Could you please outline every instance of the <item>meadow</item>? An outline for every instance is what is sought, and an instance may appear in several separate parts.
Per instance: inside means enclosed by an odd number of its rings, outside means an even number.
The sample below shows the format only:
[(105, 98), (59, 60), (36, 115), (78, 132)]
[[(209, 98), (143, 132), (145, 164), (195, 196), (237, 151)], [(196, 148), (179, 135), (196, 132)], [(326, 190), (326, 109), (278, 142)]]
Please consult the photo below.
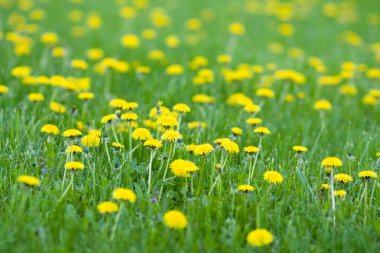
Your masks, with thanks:
[(0, 0), (0, 252), (380, 252), (380, 185), (378, 176), (380, 165), (380, 85), (380, 0), (325, 0), (190, 0)]

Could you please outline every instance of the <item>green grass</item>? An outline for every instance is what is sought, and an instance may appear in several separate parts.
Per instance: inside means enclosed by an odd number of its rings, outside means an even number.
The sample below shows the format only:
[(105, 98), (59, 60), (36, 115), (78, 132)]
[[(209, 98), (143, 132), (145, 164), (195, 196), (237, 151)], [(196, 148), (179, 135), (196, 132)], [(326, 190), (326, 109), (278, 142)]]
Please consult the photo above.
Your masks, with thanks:
[[(376, 157), (379, 147), (379, 105), (365, 105), (362, 98), (372, 89), (379, 89), (379, 79), (368, 78), (365, 71), (356, 71), (353, 79), (341, 79), (337, 86), (322, 86), (317, 82), (320, 75), (307, 63), (310, 57), (319, 57), (326, 66), (326, 75), (339, 75), (342, 63), (350, 61), (357, 65), (364, 64), (369, 68), (379, 68), (379, 48), (377, 53), (370, 47), (380, 39), (379, 23), (371, 25), (367, 18), (374, 13), (379, 20), (380, 1), (348, 1), (358, 18), (353, 22), (338, 22), (336, 18), (325, 16), (321, 10), (326, 1), (288, 1), (296, 14), (288, 22), (296, 29), (293, 37), (282, 37), (276, 27), (283, 21), (263, 11), (248, 13), (245, 2), (256, 2), (268, 7), (270, 1), (185, 1), (175, 0), (153, 1), (132, 20), (124, 20), (119, 17), (119, 7), (133, 5), (132, 1), (114, 1), (88, 0), (77, 4), (60, 0), (35, 0), (31, 9), (25, 11), (14, 1), (0, 1), (0, 83), (7, 86), (11, 92), (0, 96), (0, 252), (280, 252), (376, 252), (380, 250), (379, 179), (370, 181), (366, 216), (364, 212), (364, 200), (359, 202), (365, 183), (356, 175), (362, 170), (379, 171), (379, 161)], [(139, 145), (129, 160), (129, 132), (116, 133), (126, 149), (115, 152), (110, 145), (115, 139), (111, 129), (101, 124), (100, 118), (115, 111), (107, 105), (113, 97), (138, 102), (139, 127), (144, 127), (143, 120), (149, 118), (149, 111), (161, 100), (168, 109), (177, 103), (187, 103), (192, 109), (181, 120), (182, 142), (178, 144), (173, 159), (190, 160), (200, 167), (200, 171), (192, 175), (192, 179), (176, 178), (163, 182), (163, 170), (171, 144), (166, 142), (153, 159), (153, 193), (148, 194), (148, 166), (150, 150)], [(74, 159), (85, 163), (85, 169), (75, 174), (74, 187), (59, 203), (63, 190), (61, 186), (67, 157), (64, 153), (67, 142), (61, 134), (50, 138), (39, 130), (47, 123), (57, 124), (61, 132), (76, 127), (76, 121), (82, 121), (86, 127), (82, 132), (86, 134), (89, 128), (102, 130), (101, 145), (96, 148), (84, 148), (85, 152)], [(247, 183), (249, 158), (242, 148), (249, 145), (259, 146), (259, 136), (245, 122), (250, 115), (240, 106), (231, 106), (226, 103), (229, 95), (240, 91), (263, 107), (257, 115), (272, 134), (263, 139), (252, 184), (257, 190), (248, 194), (238, 192), (236, 186)], [(11, 75), (12, 68), (25, 65), (31, 67), (33, 76), (49, 76), (58, 75), (90, 78), (95, 99), (87, 102), (77, 99), (77, 93), (49, 85), (23, 85), (22, 80)], [(243, 135), (234, 140), (240, 147), (240, 154), (231, 155), (221, 175), (222, 183), (220, 189), (209, 192), (217, 174), (213, 167), (225, 152), (219, 148), (204, 158), (190, 154), (184, 147), (189, 144), (213, 143), (216, 138), (231, 137), (231, 127), (243, 128)], [(338, 156), (343, 162), (343, 167), (334, 171), (352, 175), (354, 181), (343, 185), (335, 180), (334, 187), (348, 191), (345, 199), (336, 198), (336, 211), (332, 211), (330, 193), (321, 194), (320, 186), (330, 181), (320, 164), (326, 156)], [(116, 214), (101, 215), (96, 208), (99, 203), (112, 199), (112, 191), (118, 187), (132, 188), (138, 197), (136, 203), (127, 205), (121, 214), (114, 240), (109, 238)], [(276, 73), (267, 68), (268, 63), (275, 63), (278, 69), (293, 69), (303, 74), (307, 80), (303, 86), (282, 80), (275, 80), (269, 84), (276, 95), (272, 100), (258, 97), (255, 91), (264, 84), (263, 78), (274, 77)], [(130, 69), (126, 74), (111, 70), (105, 75), (99, 75), (92, 68), (98, 62), (85, 58), (88, 48), (101, 48), (106, 56), (129, 62)], [(189, 68), (190, 61), (197, 56), (206, 57), (215, 76), (215, 81), (202, 87), (191, 83), (197, 71)], [(240, 64), (261, 65), (265, 71), (239, 82), (227, 83), (220, 72), (225, 68), (236, 69)], [(267, 228), (274, 236), (274, 243), (262, 248), (255, 248), (247, 244), (246, 235), (258, 227)], [(190, 222), (185, 230), (168, 229), (161, 219), (164, 213), (173, 209), (181, 210)], [(45, 32), (55, 32), (59, 37), (58, 45), (68, 49), (68, 55), (56, 60), (50, 55), (51, 48), (41, 43), (39, 37)], [(6, 39), (12, 31), (29, 37), (33, 43), (30, 55), (14, 55), (14, 44)], [(151, 11), (163, 7), (173, 22), (167, 28), (156, 28), (150, 21)], [(29, 34), (21, 32), (10, 21), (16, 14), (25, 17), (25, 24), (39, 24), (39, 31)], [(137, 49), (122, 48), (120, 38), (128, 32), (140, 36), (140, 45)], [(39, 189), (30, 189), (17, 182), (18, 175), (32, 175), (42, 180)], [(103, 25), (98, 31), (86, 28), (85, 17), (94, 11), (102, 17)], [(262, 177), (266, 170), (277, 170), (284, 178), (283, 184), (270, 186)], [(225, 53), (230, 39), (236, 39), (236, 46), (230, 52), (233, 61), (225, 67), (216, 61), (217, 56)], [(242, 22), (247, 30), (243, 36), (235, 38), (226, 30), (231, 22)], [(342, 38), (342, 32), (353, 31), (364, 40), (360, 46), (349, 45)], [(159, 49), (165, 52), (168, 61), (162, 63), (154, 62), (147, 57), (148, 50)], [(200, 92), (215, 97), (215, 104), (205, 105), (192, 102), (192, 97)], [(318, 99), (328, 99), (333, 109), (322, 114), (312, 107)], [(178, 77), (168, 76), (164, 71), (169, 64), (181, 64), (185, 71)], [(191, 32), (185, 29), (185, 22), (190, 18), (202, 19), (201, 31)], [(48, 106), (53, 97), (68, 108), (65, 114), (56, 114)], [(85, 59), (90, 67), (84, 71), (75, 70), (70, 65), (71, 59)], [(174, 34), (180, 38), (179, 48), (166, 48), (165, 37)], [(351, 83), (358, 89), (355, 96), (341, 95), (340, 86)], [(140, 35), (142, 30), (149, 28), (157, 30), (157, 38), (152, 41), (144, 40)], [(74, 9), (83, 11), (84, 19), (77, 23), (71, 22), (67, 16)], [(26, 98), (30, 92), (40, 92), (46, 97), (44, 101), (33, 104)], [(29, 13), (35, 9), (45, 10), (46, 18), (40, 21), (30, 20)], [(135, 65), (149, 66), (152, 72), (141, 78), (135, 74)], [(79, 38), (71, 36), (70, 30), (76, 26), (84, 27), (87, 35)], [(202, 130), (188, 129), (187, 122), (204, 121), (208, 126)], [(270, 42), (280, 42), (285, 51), (277, 54), (267, 49)], [(305, 145), (310, 150), (299, 158), (291, 148), (295, 145)], [(286, 51), (297, 46), (305, 52), (300, 58), (291, 58)], [(185, 38), (190, 34), (197, 34), (202, 38), (197, 45), (188, 45)], [(201, 13), (206, 9), (214, 11), (214, 19), (207, 21)], [(284, 100), (288, 93), (296, 99), (291, 103)], [(162, 185), (164, 190), (159, 203), (157, 199)], [(306, 94), (304, 99), (296, 98), (299, 92)], [(300, 162), (301, 178), (295, 169)], [(193, 181), (194, 190), (190, 192), (189, 181)], [(112, 160), (107, 159), (106, 144)], [(150, 129), (157, 139), (156, 129)], [(140, 143), (133, 140), (133, 148)], [(170, 170), (167, 177), (174, 177)], [(337, 4), (342, 1), (328, 1)], [(278, 10), (278, 3), (272, 10)]]

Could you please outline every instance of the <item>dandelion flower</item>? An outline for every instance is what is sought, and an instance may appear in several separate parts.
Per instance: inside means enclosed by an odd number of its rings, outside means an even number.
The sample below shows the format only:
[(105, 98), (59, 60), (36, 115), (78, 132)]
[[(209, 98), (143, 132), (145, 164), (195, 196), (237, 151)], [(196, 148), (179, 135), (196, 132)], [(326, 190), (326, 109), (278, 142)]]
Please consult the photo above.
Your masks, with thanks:
[(112, 108), (117, 109), (121, 109), (119, 110), (123, 109), (123, 108), (127, 102), (126, 100), (118, 98), (114, 99), (113, 99), (109, 102), (109, 106)]
[(77, 145), (69, 145), (71, 146), (67, 146), (65, 150), (65, 153), (71, 154), (76, 153), (82, 153), (83, 151), (82, 147), (81, 147)]
[(106, 201), (97, 205), (97, 210), (102, 214), (114, 213), (119, 211), (119, 208), (117, 204), (111, 201)]
[(246, 121), (247, 124), (253, 126), (257, 125), (262, 123), (262, 119), (258, 118), (248, 118)]
[(20, 175), (22, 176), (18, 176), (17, 180), (18, 182), (23, 184), (29, 187), (36, 187), (40, 185), (40, 180), (37, 178), (33, 176), (25, 175)]
[(365, 179), (369, 179), (371, 178), (376, 179), (378, 177), (377, 173), (371, 170), (363, 170), (365, 171), (360, 171), (358, 174), (359, 177)]
[(149, 130), (145, 128), (136, 128), (132, 133), (132, 138), (135, 140), (141, 141), (145, 141), (151, 138), (152, 138), (151, 134)]
[(221, 142), (221, 147), (229, 153), (230, 153), (236, 154), (240, 152), (238, 144), (228, 139), (225, 139), (225, 140)]
[(168, 115), (162, 115), (164, 116), (160, 116), (156, 121), (156, 124), (161, 126), (165, 128), (169, 128), (176, 127), (178, 126), (178, 122), (176, 118), (172, 116)]
[(329, 185), (327, 184), (322, 184), (321, 186), (321, 190), (324, 191), (328, 190), (329, 189)]
[(113, 142), (112, 145), (113, 148), (118, 149), (123, 149), (124, 147), (124, 145), (120, 143), (116, 142)]
[(123, 113), (121, 116), (121, 119), (129, 121), (136, 121), (138, 119), (138, 115), (136, 113), (130, 112), (125, 112), (127, 113)]
[(298, 153), (304, 153), (308, 151), (308, 149), (306, 147), (302, 146), (296, 146), (298, 145), (292, 147), (292, 149)]
[(118, 200), (126, 201), (131, 203), (135, 203), (136, 199), (136, 195), (132, 190), (124, 188), (118, 188), (114, 190), (112, 194), (113, 199)]
[(346, 196), (347, 192), (344, 190), (337, 190), (335, 191), (334, 192), (334, 196), (341, 197), (339, 198), (344, 198)]
[(81, 136), (82, 134), (82, 132), (76, 129), (69, 129), (65, 131), (64, 131), (62, 135), (65, 137), (71, 138)]
[(162, 147), (162, 142), (159, 140), (152, 138), (147, 140), (146, 140), (143, 145), (147, 147), (154, 148), (152, 149), (157, 149), (161, 147)]
[(339, 174), (334, 175), (334, 179), (342, 183), (346, 183), (354, 181), (353, 180), (352, 176), (351, 176), (347, 174), (341, 173), (337, 173)]
[(173, 110), (179, 112), (179, 113), (183, 113), (190, 112), (190, 107), (187, 105), (182, 103), (178, 103), (180, 104), (175, 104), (177, 105), (173, 106)]
[(180, 230), (186, 228), (187, 224), (188, 226), (188, 221), (186, 217), (182, 212), (176, 210), (173, 210), (166, 212), (163, 217), (163, 220), (165, 224), (168, 228), (174, 229), (178, 229)]
[(3, 94), (9, 93), (9, 88), (8, 87), (4, 85), (0, 85), (0, 95)]
[(206, 143), (206, 144), (195, 145), (193, 146), (193, 150), (192, 150), (195, 155), (200, 156), (202, 155), (206, 155), (210, 153), (214, 150), (213, 146), (210, 144)]
[(268, 135), (270, 134), (270, 130), (268, 128), (264, 127), (258, 127), (254, 129), (254, 133), (257, 133), (261, 135)]
[(44, 133), (50, 134), (53, 135), (57, 135), (59, 134), (59, 130), (57, 126), (53, 124), (48, 124), (44, 125), (41, 129), (41, 132)]
[(95, 98), (95, 95), (91, 92), (82, 92), (78, 94), (78, 98), (81, 100), (90, 100)]
[(66, 107), (63, 105), (55, 102), (51, 102), (50, 105), (50, 109), (59, 114), (65, 113), (66, 111)]
[(161, 138), (162, 140), (172, 142), (176, 141), (183, 138), (182, 137), (182, 136), (178, 131), (174, 130), (167, 130), (169, 131), (165, 131)]
[(100, 139), (97, 135), (91, 134), (83, 136), (81, 140), (81, 144), (86, 147), (98, 147), (100, 144)]
[(275, 171), (266, 171), (263, 176), (264, 176), (264, 180), (272, 184), (281, 184), (283, 182), (283, 178), (281, 174), (279, 172)]
[(82, 162), (70, 161), (71, 162), (66, 162), (64, 168), (65, 166), (65, 169), (73, 171), (82, 170), (83, 170), (85, 166), (84, 165)]
[(231, 129), (232, 133), (236, 136), (238, 135), (242, 135), (243, 132), (241, 128), (236, 127), (232, 127)]
[(137, 108), (138, 107), (138, 103), (134, 102), (128, 102), (124, 104), (122, 109), (125, 110), (133, 110)]
[(246, 146), (248, 147), (244, 147), (243, 150), (245, 152), (250, 154), (252, 153), (256, 153), (260, 151), (260, 149), (254, 146)]
[(333, 168), (338, 167), (342, 167), (343, 163), (342, 162), (339, 158), (335, 157), (326, 157), (326, 158), (322, 160), (321, 165), (324, 167), (331, 167)]
[(324, 111), (331, 110), (332, 106), (330, 102), (326, 100), (318, 100), (314, 105), (314, 109), (321, 111)]
[(28, 94), (28, 100), (34, 103), (40, 102), (44, 100), (44, 96), (40, 93), (32, 93)]
[(250, 192), (254, 191), (255, 189), (255, 187), (250, 185), (239, 185), (237, 189), (238, 189), (238, 191), (247, 193)]
[(111, 120), (117, 119), (117, 116), (114, 114), (110, 114), (103, 116), (101, 119), (101, 123), (109, 123), (113, 121)]
[(192, 162), (186, 160), (178, 159), (176, 160), (175, 160), (170, 164), (170, 168), (173, 174), (178, 177), (189, 177), (191, 172), (194, 172), (200, 169)]
[(247, 241), (249, 245), (256, 247), (262, 247), (271, 244), (273, 241), (273, 237), (272, 233), (265, 229), (256, 229), (250, 232), (249, 232), (246, 238)]

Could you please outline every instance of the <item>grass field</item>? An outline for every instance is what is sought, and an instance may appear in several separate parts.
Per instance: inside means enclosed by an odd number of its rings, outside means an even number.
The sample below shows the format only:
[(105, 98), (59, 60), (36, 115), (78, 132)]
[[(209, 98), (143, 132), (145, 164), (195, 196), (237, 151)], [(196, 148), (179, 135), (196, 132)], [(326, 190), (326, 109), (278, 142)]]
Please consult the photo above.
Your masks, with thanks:
[(378, 175), (380, 166), (380, 85), (380, 1), (268, 0), (191, 0), (0, 0), (0, 252), (380, 252), (380, 187)]

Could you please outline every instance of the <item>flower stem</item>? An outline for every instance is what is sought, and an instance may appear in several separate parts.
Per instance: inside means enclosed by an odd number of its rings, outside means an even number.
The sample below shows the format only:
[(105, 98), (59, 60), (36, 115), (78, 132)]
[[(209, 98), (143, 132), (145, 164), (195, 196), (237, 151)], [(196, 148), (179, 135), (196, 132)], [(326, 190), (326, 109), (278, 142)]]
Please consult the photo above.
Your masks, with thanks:
[(148, 167), (148, 194), (149, 196), (151, 190), (151, 186), (152, 170), (152, 165), (153, 161), (156, 151), (154, 150), (151, 151), (150, 159)]
[(124, 205), (125, 204), (121, 203), (120, 208), (116, 216), (114, 225), (113, 225), (111, 233), (110, 240), (113, 240), (115, 236), (117, 228), (121, 215)]
[(336, 225), (335, 208), (335, 203), (334, 188), (334, 184), (333, 169), (331, 169), (330, 179), (331, 197), (332, 205), (333, 219), (333, 223), (334, 229)]
[(61, 202), (68, 192), (73, 185), (74, 179), (74, 172), (71, 173), (71, 178), (70, 182), (67, 187), (65, 191), (63, 193), (58, 202), (59, 203)]

